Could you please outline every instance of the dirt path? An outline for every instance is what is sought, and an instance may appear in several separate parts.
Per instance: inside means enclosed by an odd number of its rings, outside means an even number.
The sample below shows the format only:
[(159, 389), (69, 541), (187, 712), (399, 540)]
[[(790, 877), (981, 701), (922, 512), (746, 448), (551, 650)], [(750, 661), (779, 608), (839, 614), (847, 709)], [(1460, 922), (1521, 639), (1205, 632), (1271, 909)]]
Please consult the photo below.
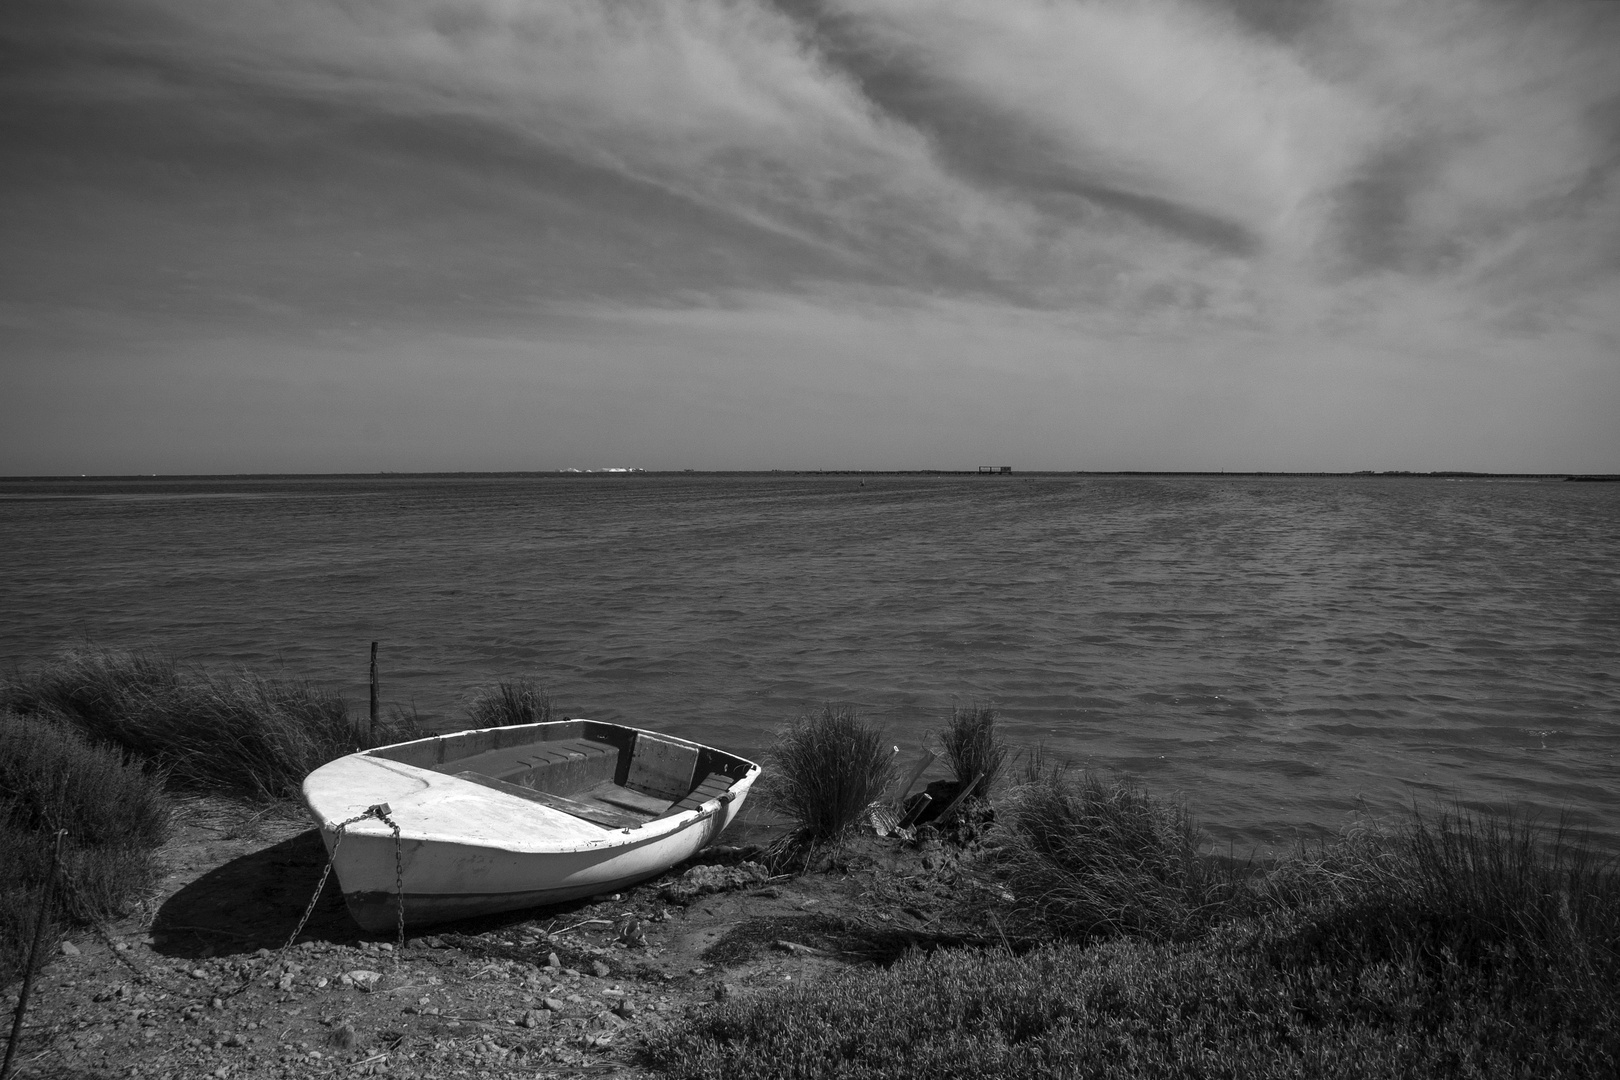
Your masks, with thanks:
[[(282, 807), (258, 817), (237, 805), (203, 801), (187, 806), (163, 856), (168, 873), (151, 904), (102, 932), (76, 933), (37, 981), (18, 1055), (17, 1077), (279, 1078), (348, 1075), (411, 1077), (651, 1077), (636, 1059), (644, 1035), (698, 1010), (895, 956), (915, 944), (933, 942), (939, 916), (928, 907), (955, 879), (949, 850), (869, 838), (838, 860), (799, 877), (767, 880), (750, 847), (724, 847), (620, 896), (428, 930), (402, 948), (362, 932), (350, 921), (333, 882), (327, 885), (295, 947), (281, 951), (319, 880), (325, 852), (309, 824)], [(705, 880), (729, 887), (694, 898), (686, 896)]]

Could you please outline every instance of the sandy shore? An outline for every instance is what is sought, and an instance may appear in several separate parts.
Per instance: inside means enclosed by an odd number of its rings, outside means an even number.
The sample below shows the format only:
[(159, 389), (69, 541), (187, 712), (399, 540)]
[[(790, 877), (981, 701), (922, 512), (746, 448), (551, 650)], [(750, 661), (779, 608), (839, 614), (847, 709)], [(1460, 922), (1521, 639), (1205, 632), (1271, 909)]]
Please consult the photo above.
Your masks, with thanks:
[[(652, 1077), (636, 1058), (647, 1033), (720, 1002), (884, 960), (934, 936), (940, 916), (929, 909), (954, 880), (952, 849), (867, 839), (843, 857), (803, 876), (768, 880), (749, 847), (722, 846), (665, 876), (623, 894), (556, 908), (426, 930), (403, 947), (361, 932), (349, 919), (333, 882), (328, 884), (296, 946), (281, 949), (308, 902), (325, 861), (318, 835), (288, 807), (258, 812), (230, 803), (188, 803), (162, 856), (168, 874), (148, 903), (122, 921), (96, 932), (75, 932), (36, 983), (18, 1056), (18, 1077), (304, 1077), (337, 1074), (408, 1077)], [(722, 889), (691, 897), (698, 886)]]

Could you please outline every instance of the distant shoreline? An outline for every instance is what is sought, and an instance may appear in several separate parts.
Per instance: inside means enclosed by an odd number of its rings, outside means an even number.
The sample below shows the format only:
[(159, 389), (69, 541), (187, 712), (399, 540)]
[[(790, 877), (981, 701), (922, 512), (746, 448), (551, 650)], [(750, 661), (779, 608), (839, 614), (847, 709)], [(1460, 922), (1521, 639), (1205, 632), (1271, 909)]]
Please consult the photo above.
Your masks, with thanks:
[(442, 479), (465, 478), (645, 477), (896, 476), (982, 476), (988, 479), (1050, 477), (1331, 478), (1358, 479), (1505, 479), (1586, 482), (1620, 482), (1620, 473), (1602, 474), (1562, 472), (1536, 473), (1471, 472), (1454, 470), (1422, 472), (1402, 470), (1337, 472), (1329, 471), (1093, 470), (1033, 470), (983, 474), (976, 469), (786, 469), (755, 470), (566, 470), (321, 473), (305, 473), (9, 475), (0, 476), (0, 483), (155, 482), (310, 480)]

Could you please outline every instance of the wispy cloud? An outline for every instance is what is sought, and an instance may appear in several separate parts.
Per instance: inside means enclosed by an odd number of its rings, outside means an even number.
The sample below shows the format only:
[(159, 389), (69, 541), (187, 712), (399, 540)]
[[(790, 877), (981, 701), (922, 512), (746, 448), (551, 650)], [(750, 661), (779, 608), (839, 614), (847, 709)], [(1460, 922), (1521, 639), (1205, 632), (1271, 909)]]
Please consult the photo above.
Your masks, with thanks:
[[(632, 327), (682, 314), (680, 340), (734, 357), (734, 373), (755, 362), (714, 343), (722, 325), (768, 356), (757, 328), (850, 351), (852, 328), (923, 358), (942, 353), (927, 320), (1000, 327), (999, 364), (1023, 374), (1103, 365), (1102, 355), (1336, 356), (1376, 394), (1398, 357), (1496, 356), (1515, 339), (1558, 344), (1553, 361), (1583, 372), (1620, 336), (1620, 146), (1620, 5), (1532, 0), (624, 0), (280, 0), (14, 1), (0, 17), (1, 226), (8, 246), (0, 327), (33, 357), (119, 332), (158, 344), (212, 334), (305, 350), (324, 334), (423, 333), (551, 342), (535, 353), (557, 363), (556, 326)], [(1105, 379), (1119, 403), (1165, 392), (1146, 373), (1134, 399), (1121, 370)]]

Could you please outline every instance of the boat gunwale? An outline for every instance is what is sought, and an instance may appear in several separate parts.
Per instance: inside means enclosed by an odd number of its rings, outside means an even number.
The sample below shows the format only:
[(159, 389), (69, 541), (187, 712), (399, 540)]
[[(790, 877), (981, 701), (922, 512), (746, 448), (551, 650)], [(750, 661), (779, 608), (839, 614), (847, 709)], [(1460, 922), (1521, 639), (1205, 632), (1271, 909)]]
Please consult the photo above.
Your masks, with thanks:
[[(522, 725), (498, 726), (432, 735), (360, 751), (329, 762), (309, 774), (301, 788), (302, 799), (323, 836), (333, 832), (333, 817), (322, 811), (311, 797), (309, 781), (327, 767), (348, 759), (367, 758), (377, 767), (422, 781), (428, 788), (460, 785), (477, 790), (478, 799), (497, 799), (537, 811), (541, 806), (439, 770), (402, 761), (378, 752), (496, 731), (510, 733), (580, 722), (611, 728), (633, 735), (643, 734), (720, 756), (743, 768), (743, 776), (733, 778), (726, 791), (696, 806), (672, 815), (654, 817), (634, 827), (610, 828), (586, 822), (601, 830), (602, 835), (582, 842), (548, 844), (535, 847), (521, 847), (485, 837), (475, 839), (463, 833), (443, 833), (432, 830), (430, 824), (408, 832), (401, 827), (401, 840), (413, 844), (445, 844), (501, 851), (520, 857), (535, 857), (637, 847), (669, 838), (721, 812), (731, 802), (745, 796), (763, 769), (757, 762), (695, 741), (655, 731), (580, 717)], [(392, 840), (394, 831), (377, 817), (367, 817), (344, 826), (344, 837), (359, 840)]]

